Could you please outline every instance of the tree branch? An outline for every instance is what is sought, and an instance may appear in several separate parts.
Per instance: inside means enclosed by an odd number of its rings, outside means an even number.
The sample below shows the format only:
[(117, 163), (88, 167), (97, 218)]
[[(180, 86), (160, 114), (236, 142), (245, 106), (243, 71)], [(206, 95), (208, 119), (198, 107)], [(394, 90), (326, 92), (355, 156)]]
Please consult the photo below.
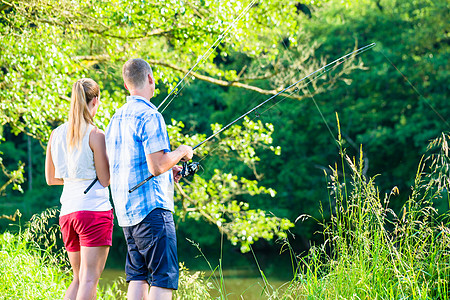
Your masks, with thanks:
[[(4, 11), (5, 10), (10, 7), (11, 7), (11, 6), (7, 4), (3, 4), (1, 5), (0, 6), (0, 12)], [(2, 1), (2, 3), (6, 3), (4, 2)]]
[(21, 174), (23, 173), (23, 169), (25, 165), (24, 163), (20, 164), (18, 170), (11, 172), (8, 171), (2, 162), (1, 160), (0, 162), (0, 167), (5, 176), (9, 178), (9, 180), (0, 187), (0, 196), (9, 184), (15, 183), (19, 184), (23, 182), (23, 176), (21, 179)]
[[(146, 33), (142, 35), (132, 36), (124, 36), (112, 34), (107, 33), (110, 28), (110, 27), (100, 30), (101, 29), (95, 29), (87, 27), (83, 27), (83, 29), (87, 32), (97, 34), (105, 37), (114, 38), (122, 40), (135, 40), (142, 39), (153, 36), (157, 36), (166, 35), (173, 31), (173, 29), (171, 30), (155, 29)], [(59, 26), (64, 28), (68, 26), (66, 24), (52, 20), (42, 19), (37, 19), (36, 21), (44, 23), (51, 25), (54, 25)]]
[[(254, 91), (261, 94), (266, 95), (274, 95), (278, 93), (284, 88), (280, 88), (276, 90), (267, 90), (254, 86), (235, 81), (227, 81), (200, 74), (195, 72), (189, 73), (194, 77), (200, 80), (211, 83), (217, 85), (227, 87), (236, 87)], [(164, 62), (150, 59), (147, 59), (148, 62), (157, 65), (163, 66), (186, 74), (189, 70)], [(297, 100), (301, 100), (306, 97), (292, 94), (282, 94), (283, 96)]]
[[(242, 88), (247, 90), (251, 90), (264, 95), (274, 95), (280, 92), (280, 91), (285, 88), (281, 87), (273, 90), (267, 90), (254, 86), (235, 81), (227, 81), (200, 74), (195, 72), (191, 72), (190, 74), (197, 79), (217, 85), (227, 87), (235, 87)], [(182, 73), (186, 74), (189, 70), (169, 63), (152, 59), (145, 59), (152, 65), (157, 65), (169, 68)], [(107, 54), (101, 54), (103, 55), (89, 56), (78, 56), (72, 58), (75, 60), (83, 60), (101, 62), (109, 60), (110, 56)], [(302, 100), (307, 97), (294, 94), (284, 94), (283, 92), (282, 96), (289, 98), (298, 100)]]
[(183, 208), (187, 211), (194, 211), (200, 213), (206, 220), (212, 224), (216, 225), (221, 233), (225, 233), (227, 235), (231, 234), (230, 233), (230, 232), (226, 230), (223, 226), (219, 226), (211, 216), (202, 210), (196, 209), (190, 209), (185, 205), (184, 201), (185, 199), (191, 202), (192, 203), (194, 202), (193, 199), (188, 196), (183, 190), (180, 184), (175, 182), (175, 186), (182, 197), (183, 203)]

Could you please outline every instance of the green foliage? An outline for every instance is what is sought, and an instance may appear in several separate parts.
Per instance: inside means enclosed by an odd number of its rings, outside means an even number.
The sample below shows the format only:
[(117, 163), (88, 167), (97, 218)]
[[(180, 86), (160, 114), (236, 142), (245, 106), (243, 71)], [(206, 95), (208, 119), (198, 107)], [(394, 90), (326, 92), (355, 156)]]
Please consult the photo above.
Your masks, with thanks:
[[(21, 184), (25, 181), (23, 176), (24, 170), (24, 164), (20, 162), (19, 161), (18, 169), (13, 171), (11, 171), (7, 170), (3, 163), (3, 159), (4, 158), (0, 157), (0, 167), (2, 170), (3, 174), (7, 179), (5, 183), (0, 187), (0, 197), (1, 195), (8, 185), (12, 184), (13, 186), (13, 190), (17, 190), (22, 192)], [(2, 154), (0, 151), (0, 155)]]
[(49, 121), (62, 121), (61, 112), (68, 112), (68, 102), (66, 96), (73, 80), (71, 76), (77, 77), (82, 74), (77, 72), (69, 58), (71, 54), (67, 39), (62, 38), (63, 30), (55, 28), (45, 23), (40, 26), (32, 26), (27, 18), (18, 13), (3, 10), (0, 15), (3, 22), (1, 29), (0, 42), (2, 46), (2, 54), (0, 58), (0, 65), (2, 69), (0, 76), (2, 87), (0, 91), (0, 105), (1, 109), (0, 124), (10, 124), (13, 133), (27, 132), (35, 137), (43, 140), (48, 138), (50, 129)]
[(61, 272), (59, 268), (47, 263), (46, 259), (41, 256), (42, 252), (29, 247), (22, 239), (7, 232), (0, 235), (1, 251), (0, 275), (1, 285), (0, 290), (2, 299), (56, 299), (60, 298), (64, 291), (66, 280), (65, 276), (61, 274)]
[[(26, 133), (45, 143), (52, 129), (66, 120), (71, 86), (75, 79), (85, 76), (93, 77), (100, 85), (102, 92), (102, 105), (95, 120), (101, 128), (105, 128), (112, 114), (125, 100), (125, 92), (121, 86), (120, 67), (127, 58), (138, 56), (147, 59), (154, 67), (155, 78), (162, 88), (173, 89), (177, 81), (177, 77), (201, 58), (201, 62), (195, 72), (201, 75), (207, 75), (205, 80), (214, 83), (217, 78), (231, 82), (249, 81), (238, 77), (239, 70), (224, 70), (216, 62), (217, 57), (226, 57), (229, 51), (239, 51), (249, 57), (263, 56), (268, 65), (276, 62), (278, 36), (267, 34), (275, 23), (279, 34), (285, 28), (284, 36), (298, 31), (297, 14), (291, 10), (293, 4), (277, 1), (255, 5), (238, 1), (228, 2), (224, 5), (216, 1), (196, 1), (187, 3), (176, 1), (166, 1), (153, 4), (136, 1), (117, 1), (113, 3), (101, 1), (20, 1), (2, 2), (0, 10), (2, 54), (0, 60), (1, 102), (0, 124), (9, 124), (12, 134)], [(272, 141), (262, 128), (262, 124), (248, 122), (246, 126), (254, 126), (243, 130), (239, 125), (225, 133), (231, 138), (217, 148), (230, 152), (238, 149), (236, 160), (246, 163), (257, 177), (256, 163), (259, 159), (255, 152), (259, 145), (266, 145), (279, 154), (279, 148), (270, 145)], [(293, 225), (288, 221), (268, 216), (268, 234), (264, 234), (265, 227), (261, 217), (265, 212), (245, 206), (230, 196), (223, 205), (231, 208), (227, 218), (230, 223), (244, 211), (245, 221), (229, 232), (235, 234), (254, 220), (259, 230), (250, 236), (238, 236), (238, 240), (249, 240), (263, 236), (270, 238)], [(256, 195), (267, 191), (263, 188), (256, 188), (256, 182), (241, 178), (239, 194)], [(222, 44), (208, 52), (204, 52), (221, 35)], [(28, 203), (41, 194), (38, 190), (29, 195)], [(214, 178), (226, 177), (235, 175), (217, 173)], [(195, 135), (188, 140), (194, 141), (203, 135)], [(186, 139), (175, 139), (174, 146)], [(271, 189), (267, 189), (272, 198), (275, 192)], [(265, 76), (270, 76), (270, 68), (265, 71)], [(232, 138), (239, 139), (239, 144), (233, 143)], [(211, 208), (211, 213), (219, 208)], [(250, 215), (261, 216), (255, 219)], [(244, 137), (239, 131), (247, 133)], [(274, 81), (273, 86), (281, 83)], [(171, 137), (178, 138), (179, 133)], [(202, 150), (204, 156), (207, 150)]]
[(237, 176), (221, 173), (216, 169), (214, 176), (208, 181), (196, 175), (189, 186), (183, 186), (183, 191), (181, 194), (184, 209), (181, 213), (197, 220), (203, 218), (215, 225), (228, 236), (233, 245), (240, 244), (242, 252), (247, 252), (251, 249), (248, 247), (260, 238), (271, 240), (276, 235), (282, 237), (286, 237), (285, 231), (294, 225), (289, 220), (266, 215), (267, 213), (259, 209), (249, 209), (249, 204), (241, 201), (233, 200), (239, 195), (250, 193), (248, 194), (274, 193), (274, 190), (269, 190), (263, 187), (258, 187), (256, 181), (249, 181), (242, 177), (239, 181)]
[[(7, 187), (12, 184), (12, 190), (16, 190), (23, 193), (21, 184), (25, 181), (24, 175), (25, 169), (25, 164), (21, 161), (25, 156), (21, 156), (22, 152), (15, 148), (14, 143), (10, 142), (2, 142), (3, 137), (0, 137), (0, 166), (3, 174), (0, 175), (1, 181), (4, 181), (4, 183), (0, 188), (0, 196), (5, 196), (8, 192)], [(9, 170), (16, 168), (16, 170), (11, 171)]]
[[(295, 43), (300, 25), (295, 1), (272, 1), (255, 4), (254, 2), (228, 1), (224, 4), (219, 1), (165, 1), (152, 4), (139, 1), (84, 1), (62, 0), (26, 1), (17, 0), (8, 2), (4, 1), (0, 11), (2, 54), (0, 58), (1, 105), (0, 124), (10, 123), (14, 133), (26, 132), (42, 140), (46, 140), (53, 126), (63, 121), (66, 117), (71, 84), (77, 77), (91, 76), (106, 90), (100, 120), (102, 124), (108, 121), (111, 114), (124, 99), (120, 75), (120, 65), (129, 58), (135, 56), (146, 58), (155, 68), (154, 72), (157, 83), (161, 82), (163, 87), (174, 89), (179, 76), (183, 74), (201, 58), (195, 73), (204, 77), (194, 76), (215, 84), (221, 79), (227, 80), (224, 85), (231, 85), (235, 82), (245, 82), (241, 87), (252, 89), (247, 83), (262, 75), (256, 68), (247, 78), (240, 78), (243, 66), (224, 70), (215, 60), (219, 57), (227, 57), (229, 53), (237, 51), (251, 58), (263, 59), (268, 67), (263, 70), (263, 77), (282, 76), (291, 71), (277, 61), (279, 38), (289, 38)], [(273, 80), (273, 88), (279, 88), (280, 81)], [(216, 46), (209, 51), (211, 44)], [(220, 38), (221, 44), (215, 43)]]
[[(260, 113), (261, 120), (274, 125), (273, 144), (281, 147), (282, 155), (275, 157), (270, 153), (260, 153), (259, 173), (266, 175), (261, 179), (261, 185), (271, 187), (277, 191), (277, 205), (273, 213), (293, 219), (303, 212), (319, 218), (320, 206), (327, 203), (327, 194), (319, 187), (323, 185), (323, 171), (331, 172), (329, 165), (339, 160), (335, 146), (336, 126), (332, 122), (337, 111), (341, 119), (343, 143), (349, 155), (358, 157), (361, 143), (366, 149), (364, 175), (369, 176), (381, 175), (377, 181), (381, 193), (388, 192), (394, 184), (402, 191), (408, 191), (414, 180), (416, 163), (424, 152), (428, 141), (450, 127), (446, 118), (450, 112), (447, 104), (448, 92), (448, 62), (449, 55), (447, 26), (449, 14), (446, 1), (418, 1), (399, 0), (395, 1), (346, 1), (328, 1), (319, 6), (308, 5), (312, 17), (299, 20), (302, 26), (301, 36), (308, 37), (308, 43), (315, 46), (313, 57), (333, 60), (354, 47), (376, 42), (377, 46), (361, 55), (355, 61), (364, 63), (363, 70), (352, 70), (331, 88), (318, 94), (311, 83), (297, 94), (304, 100), (281, 99), (272, 107)], [(232, 119), (247, 107), (262, 102), (261, 97), (230, 88), (224, 98), (225, 104), (215, 116), (222, 122)], [(292, 232), (313, 240), (314, 221), (296, 225)], [(288, 64), (290, 55), (296, 62), (301, 56), (292, 44), (287, 43), (278, 50)], [(398, 212), (409, 196), (406, 192), (391, 201), (393, 211)], [(265, 208), (273, 206), (269, 199), (261, 198), (256, 200), (257, 207)], [(448, 210), (448, 204), (437, 198), (434, 205)], [(331, 70), (320, 79), (341, 71), (337, 68)], [(260, 61), (255, 60), (251, 62), (257, 67)], [(299, 39), (299, 46), (307, 41)], [(293, 78), (286, 75), (285, 82)], [(295, 78), (300, 78), (302, 73), (298, 73)]]
[[(44, 173), (45, 152), (40, 143), (24, 134), (20, 134), (16, 136), (9, 131), (9, 126), (5, 126), (5, 142), (0, 143), (0, 150), (3, 154), (3, 164), (7, 170), (13, 170), (19, 165), (24, 165), (22, 174), (24, 180), (21, 184), (22, 192), (14, 190), (14, 184), (9, 185), (1, 194), (2, 200), (0, 203), (0, 212), (3, 214), (12, 214), (18, 209), (22, 212), (24, 220), (30, 219), (34, 213), (40, 212), (50, 207), (54, 207), (59, 205), (59, 198), (61, 194), (61, 187), (55, 187), (49, 188), (46, 183)], [(8, 227), (4, 220), (0, 220), (0, 231)], [(1, 175), (0, 180), (7, 182), (7, 177)]]
[[(362, 153), (358, 160), (351, 159), (340, 149), (341, 158), (349, 168), (352, 176), (347, 187), (340, 177), (340, 173), (336, 167), (330, 175), (330, 205), (332, 216), (329, 223), (323, 223), (323, 233), (327, 241), (322, 246), (313, 246), (306, 257), (301, 257), (293, 280), (278, 288), (272, 287), (259, 267), (264, 284), (263, 297), (267, 299), (295, 299), (304, 297), (316, 299), (334, 299), (338, 297), (350, 298), (393, 299), (409, 297), (416, 299), (448, 299), (449, 269), (450, 223), (448, 214), (439, 216), (431, 205), (435, 199), (445, 196), (448, 201), (449, 134), (445, 133), (430, 143), (430, 153), (419, 166), (412, 194), (402, 209), (402, 214), (398, 216), (389, 207), (390, 200), (399, 193), (396, 186), (382, 199), (373, 179), (363, 175), (364, 161)], [(32, 218), (23, 232), (13, 235), (7, 232), (0, 236), (1, 255), (0, 272), (2, 294), (5, 298), (42, 299), (59, 298), (69, 281), (69, 274), (61, 262), (67, 260), (54, 247), (59, 231), (57, 226), (52, 226), (50, 220), (56, 217), (57, 210), (48, 210)], [(220, 273), (205, 280), (200, 272), (192, 274), (181, 264), (180, 290), (174, 295), (178, 299), (212, 299), (208, 291), (217, 289), (221, 299), (228, 299), (220, 262), (219, 266), (211, 270)], [(111, 286), (100, 290), (98, 299), (122, 299), (124, 295), (116, 282)], [(293, 249), (288, 244), (288, 250), (293, 253)], [(22, 276), (29, 273), (33, 276)]]
[[(273, 189), (260, 186), (257, 180), (251, 180), (228, 173), (223, 170), (214, 169), (210, 177), (205, 171), (201, 176), (197, 174), (191, 180), (185, 179), (183, 183), (177, 185), (178, 192), (176, 198), (180, 208), (175, 211), (183, 219), (187, 217), (196, 220), (203, 220), (215, 225), (223, 233), (228, 237), (233, 245), (240, 245), (241, 252), (248, 252), (252, 244), (261, 238), (271, 240), (276, 236), (284, 238), (288, 229), (294, 226), (288, 219), (271, 216), (266, 212), (260, 209), (250, 209), (250, 203), (239, 199), (246, 195), (253, 197), (266, 194), (273, 198), (277, 195)], [(211, 152), (223, 162), (233, 159), (240, 161), (251, 169), (257, 177), (256, 164), (259, 160), (255, 149), (264, 147), (278, 154), (281, 148), (271, 146), (272, 140), (273, 126), (269, 124), (263, 124), (259, 119), (256, 123), (246, 118), (243, 125), (234, 125), (224, 131), (220, 140), (216, 144), (202, 146), (198, 152), (203, 156), (202, 160), (206, 158)], [(168, 128), (169, 134), (181, 143), (194, 144), (205, 138), (202, 134), (191, 137), (182, 136), (180, 128), (184, 126), (181, 122), (174, 122)], [(212, 124), (213, 133), (218, 131), (223, 127), (218, 124)]]

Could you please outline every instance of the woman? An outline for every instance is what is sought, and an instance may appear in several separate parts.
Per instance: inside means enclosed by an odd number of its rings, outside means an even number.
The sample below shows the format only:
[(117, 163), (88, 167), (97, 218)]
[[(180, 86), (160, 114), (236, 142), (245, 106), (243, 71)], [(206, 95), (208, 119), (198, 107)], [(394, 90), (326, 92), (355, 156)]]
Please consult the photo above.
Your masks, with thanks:
[[(64, 299), (95, 299), (98, 280), (103, 270), (112, 241), (113, 215), (112, 209), (109, 199), (108, 185), (110, 180), (109, 167), (105, 144), (105, 136), (103, 132), (93, 125), (93, 119), (100, 103), (99, 86), (93, 79), (84, 78), (77, 81), (72, 88), (71, 106), (68, 121), (54, 130), (51, 135), (47, 146), (45, 174), (48, 185), (65, 185), (60, 199), (61, 204), (60, 223), (64, 244), (67, 249), (70, 263), (73, 269), (73, 280), (66, 292)], [(95, 178), (99, 179), (85, 195), (84, 191)]]

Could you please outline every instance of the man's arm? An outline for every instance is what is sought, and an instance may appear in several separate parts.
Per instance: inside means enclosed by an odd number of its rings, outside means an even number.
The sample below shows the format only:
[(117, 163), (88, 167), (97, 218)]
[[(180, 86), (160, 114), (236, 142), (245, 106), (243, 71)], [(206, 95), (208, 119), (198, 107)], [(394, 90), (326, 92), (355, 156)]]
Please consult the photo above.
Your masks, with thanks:
[(175, 151), (169, 152), (164, 152), (163, 150), (146, 155), (147, 164), (150, 172), (152, 175), (157, 176), (171, 169), (181, 160), (185, 161), (189, 161), (193, 156), (193, 151), (191, 147), (184, 145), (180, 145)]

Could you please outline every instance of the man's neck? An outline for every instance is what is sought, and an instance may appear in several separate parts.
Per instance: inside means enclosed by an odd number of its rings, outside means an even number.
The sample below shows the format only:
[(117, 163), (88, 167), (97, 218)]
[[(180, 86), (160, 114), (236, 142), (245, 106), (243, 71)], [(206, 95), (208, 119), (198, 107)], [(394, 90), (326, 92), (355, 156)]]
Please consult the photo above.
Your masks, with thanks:
[(130, 92), (130, 96), (139, 96), (144, 98), (148, 100), (149, 102), (151, 98), (152, 97), (149, 97), (148, 93), (145, 92), (140, 90), (133, 90), (131, 91)]

